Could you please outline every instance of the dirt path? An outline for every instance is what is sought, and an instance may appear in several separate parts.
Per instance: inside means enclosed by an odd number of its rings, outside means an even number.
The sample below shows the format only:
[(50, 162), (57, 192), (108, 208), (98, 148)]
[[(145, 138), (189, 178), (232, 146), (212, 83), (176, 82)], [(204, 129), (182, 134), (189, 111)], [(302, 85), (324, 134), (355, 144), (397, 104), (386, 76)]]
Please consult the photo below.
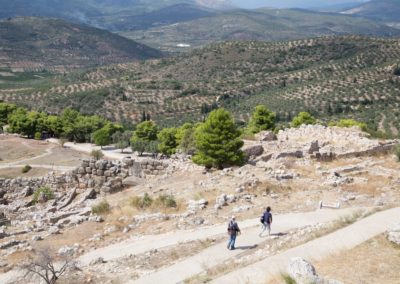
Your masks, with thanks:
[[(119, 258), (132, 254), (139, 254), (153, 249), (157, 249), (177, 244), (181, 242), (191, 241), (209, 238), (226, 232), (226, 223), (214, 226), (208, 227), (197, 230), (177, 231), (164, 234), (143, 236), (130, 239), (126, 241), (95, 250), (80, 257), (79, 260), (83, 265), (87, 265), (93, 260), (99, 257), (103, 257), (106, 261)], [(321, 210), (313, 212), (278, 215), (274, 217), (276, 225), (273, 230), (282, 231), (300, 227), (321, 222), (327, 222), (355, 211), (355, 209), (342, 209), (340, 210)], [(243, 232), (243, 236), (238, 239), (238, 245), (253, 245), (263, 241), (264, 239), (258, 237), (259, 223), (259, 219), (250, 219), (243, 221), (239, 220), (239, 224)], [(220, 243), (217, 247), (222, 249), (226, 254), (226, 246)], [(232, 252), (231, 255), (235, 254), (237, 252)]]
[[(255, 248), (266, 239), (258, 236), (260, 231), (259, 220), (252, 220), (253, 227), (243, 227), (243, 222), (238, 221), (243, 233), (239, 236), (236, 242), (237, 249), (233, 251), (227, 250), (225, 242), (219, 243), (206, 249), (195, 255), (156, 272), (145, 276), (135, 281), (127, 282), (130, 283), (179, 283), (188, 278), (202, 272), (206, 269), (221, 263), (228, 259), (232, 258), (246, 250)], [(274, 223), (272, 229), (272, 233), (282, 233), (292, 229), (300, 228), (306, 226), (333, 221), (341, 217), (346, 216), (358, 210), (356, 209), (343, 209), (341, 210), (319, 210), (314, 212), (280, 215), (274, 216)], [(202, 231), (198, 231), (198, 237), (201, 237)], [(223, 226), (222, 232), (226, 231), (226, 225)]]
[(212, 281), (211, 283), (225, 284), (246, 283), (265, 283), (272, 278), (281, 272), (285, 272), (291, 258), (296, 257), (302, 257), (310, 261), (320, 260), (329, 255), (337, 252), (341, 250), (348, 250), (384, 232), (399, 220), (400, 212), (400, 207), (398, 207), (374, 214), (351, 225), (342, 229), (336, 231), (328, 235), (309, 242), (300, 246), (293, 248), (274, 256), (265, 259), (261, 261), (225, 275)]
[[(125, 157), (128, 156), (132, 155), (131, 149), (125, 149), (123, 154), (120, 150), (110, 146), (104, 147), (102, 150), (100, 146), (99, 146), (89, 143), (78, 143), (68, 142), (63, 145), (64, 146), (73, 150), (90, 154), (92, 150), (101, 150), (105, 157), (112, 159), (120, 160)], [(59, 143), (58, 139), (57, 139), (51, 138), (53, 139), (48, 139), (48, 141), (55, 144), (59, 144)]]
[[(234, 257), (247, 247), (263, 242), (266, 238), (260, 238), (258, 235), (260, 229), (258, 217), (257, 219), (249, 219), (244, 221), (238, 220), (243, 233), (237, 240), (237, 244), (238, 250), (232, 251), (227, 251), (225, 242), (213, 246), (196, 255), (189, 258), (175, 265), (162, 269), (155, 273), (145, 276), (134, 282), (129, 283), (158, 283), (156, 281), (160, 281), (160, 283), (176, 283), (201, 272), (205, 269), (204, 262), (209, 266), (215, 265), (228, 258)], [(87, 266), (91, 261), (101, 257), (106, 261), (113, 260), (133, 254), (140, 254), (153, 249), (157, 249), (175, 245), (181, 242), (185, 242), (210, 238), (226, 232), (227, 224), (220, 224), (195, 230), (177, 231), (164, 234), (135, 237), (122, 242), (98, 249), (83, 255), (77, 259), (82, 266)], [(347, 216), (363, 208), (346, 208), (348, 209), (333, 210), (325, 209), (312, 212), (275, 215), (272, 233), (280, 232), (313, 224), (332, 221), (343, 216)], [(13, 283), (13, 279), (18, 276), (19, 271), (13, 270), (0, 275), (0, 283)], [(164, 277), (168, 274), (167, 278)]]

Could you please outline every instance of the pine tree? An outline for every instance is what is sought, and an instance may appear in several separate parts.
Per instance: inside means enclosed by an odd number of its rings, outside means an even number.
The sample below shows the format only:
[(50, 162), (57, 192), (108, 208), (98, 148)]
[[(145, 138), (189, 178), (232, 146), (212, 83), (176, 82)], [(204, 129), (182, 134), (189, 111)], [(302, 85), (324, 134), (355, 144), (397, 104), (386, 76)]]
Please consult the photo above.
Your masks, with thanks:
[(252, 133), (257, 133), (263, 130), (270, 130), (274, 127), (276, 119), (276, 114), (267, 109), (267, 107), (263, 105), (260, 105), (256, 106), (252, 115), (252, 117), (249, 123), (249, 128)]
[(197, 152), (193, 159), (196, 164), (203, 165), (208, 168), (215, 167), (220, 169), (225, 166), (242, 164), (243, 160), (243, 152), (240, 150), (243, 145), (243, 141), (239, 138), (241, 134), (237, 128), (230, 113), (224, 109), (219, 109), (211, 112), (206, 121), (197, 128), (195, 135)]
[(291, 126), (295, 128), (299, 127), (304, 124), (306, 125), (311, 124), (315, 124), (316, 122), (316, 120), (310, 113), (306, 112), (301, 112), (295, 117), (294, 117), (291, 123)]
[(159, 132), (157, 136), (160, 143), (158, 145), (158, 150), (162, 153), (166, 155), (170, 155), (175, 154), (177, 146), (177, 137), (176, 139), (177, 129), (175, 128), (164, 128)]

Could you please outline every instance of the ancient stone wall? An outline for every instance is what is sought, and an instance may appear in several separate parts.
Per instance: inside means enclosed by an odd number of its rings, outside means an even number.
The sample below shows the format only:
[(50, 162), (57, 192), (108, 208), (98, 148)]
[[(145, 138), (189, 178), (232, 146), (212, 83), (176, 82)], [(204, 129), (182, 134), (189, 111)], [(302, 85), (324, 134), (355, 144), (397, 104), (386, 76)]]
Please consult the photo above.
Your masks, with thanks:
[(112, 193), (121, 190), (123, 186), (122, 181), (129, 176), (133, 176), (141, 178), (150, 178), (154, 176), (165, 174), (169, 164), (158, 160), (147, 159), (139, 161), (135, 161), (129, 158), (125, 158), (121, 161), (95, 160), (83, 160), (81, 165), (70, 172), (57, 175), (53, 172), (43, 177), (35, 178), (0, 179), (0, 191), (4, 193), (0, 196), (0, 205), (5, 194), (17, 194), (22, 196), (26, 196), (40, 188), (46, 186), (51, 188), (55, 191), (65, 191), (71, 188), (76, 188), (82, 191), (89, 188), (92, 188), (101, 193)]

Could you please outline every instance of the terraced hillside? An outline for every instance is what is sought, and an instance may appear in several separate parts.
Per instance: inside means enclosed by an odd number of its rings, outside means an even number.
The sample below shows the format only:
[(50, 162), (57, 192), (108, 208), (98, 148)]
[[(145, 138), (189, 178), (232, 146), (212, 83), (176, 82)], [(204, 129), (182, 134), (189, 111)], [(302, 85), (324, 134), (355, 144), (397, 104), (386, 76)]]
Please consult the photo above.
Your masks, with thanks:
[(245, 121), (255, 105), (265, 104), (277, 112), (280, 122), (288, 121), (299, 111), (308, 111), (325, 121), (341, 117), (352, 117), (365, 121), (371, 127), (385, 131), (389, 135), (398, 136), (400, 128), (400, 77), (396, 69), (400, 61), (400, 39), (393, 39), (354, 37), (328, 37), (304, 40), (271, 43), (261, 42), (230, 42), (211, 45), (207, 47), (179, 57), (102, 67), (89, 71), (51, 78), (13, 82), (1, 77), (3, 81), (0, 99), (26, 105), (33, 108), (57, 113), (69, 105), (85, 113), (98, 113), (114, 120), (125, 121), (139, 120), (144, 111), (161, 124), (176, 124), (189, 119), (201, 119), (203, 115), (213, 107), (223, 106), (233, 111), (238, 119)]
[(54, 70), (61, 71), (71, 69), (91, 67), (100, 65), (152, 58), (156, 58), (161, 56), (161, 52), (112, 33), (95, 28), (66, 22), (62, 20), (56, 19), (29, 17), (0, 21), (0, 68), (10, 68), (16, 70), (34, 71), (41, 70)]

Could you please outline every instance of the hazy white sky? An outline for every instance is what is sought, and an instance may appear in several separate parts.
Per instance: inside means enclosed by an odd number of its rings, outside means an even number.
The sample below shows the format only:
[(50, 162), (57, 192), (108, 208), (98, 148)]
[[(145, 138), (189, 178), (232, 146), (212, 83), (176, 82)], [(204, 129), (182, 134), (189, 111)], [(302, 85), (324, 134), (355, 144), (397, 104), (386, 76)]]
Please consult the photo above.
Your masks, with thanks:
[(303, 8), (325, 6), (341, 4), (359, 2), (367, 2), (367, 0), (231, 0), (236, 5), (245, 8), (271, 7), (276, 7), (280, 8), (293, 7)]

